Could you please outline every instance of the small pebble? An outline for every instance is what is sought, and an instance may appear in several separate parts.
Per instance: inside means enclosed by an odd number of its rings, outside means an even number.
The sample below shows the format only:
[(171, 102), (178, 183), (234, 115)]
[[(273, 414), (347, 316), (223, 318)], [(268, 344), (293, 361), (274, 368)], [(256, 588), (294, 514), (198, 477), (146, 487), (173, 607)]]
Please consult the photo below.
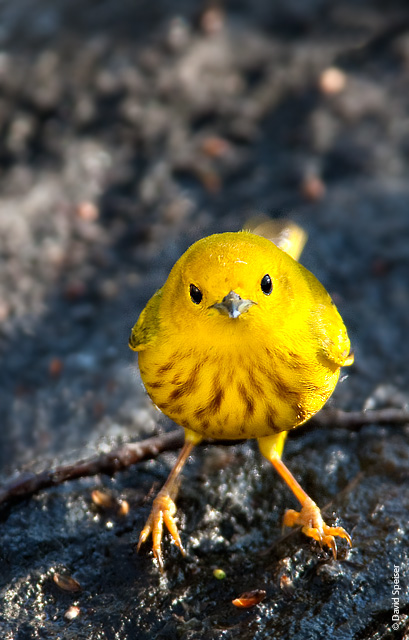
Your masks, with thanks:
[(340, 93), (346, 86), (347, 78), (345, 73), (339, 69), (335, 67), (329, 67), (322, 72), (319, 81), (319, 87), (322, 93), (329, 95)]
[(225, 18), (223, 10), (217, 6), (213, 6), (205, 10), (202, 15), (200, 21), (200, 26), (203, 32), (208, 35), (214, 35), (218, 33), (224, 28)]
[(233, 605), (239, 608), (250, 608), (258, 604), (263, 601), (266, 596), (266, 591), (261, 589), (257, 589), (252, 591), (243, 593), (237, 598), (232, 601)]
[(300, 190), (302, 195), (304, 199), (311, 202), (315, 202), (321, 200), (325, 195), (326, 190), (325, 185), (321, 178), (315, 175), (311, 175), (305, 177), (301, 184)]
[(61, 359), (56, 357), (51, 359), (49, 363), (49, 368), (48, 366), (50, 376), (54, 378), (55, 378), (59, 377), (63, 369), (63, 363)]
[(64, 618), (69, 621), (70, 621), (78, 617), (80, 613), (80, 608), (77, 606), (73, 605), (68, 608), (64, 614)]
[(53, 580), (58, 587), (62, 590), (70, 592), (77, 592), (81, 590), (81, 586), (77, 580), (68, 575), (56, 572), (53, 576)]
[(77, 300), (85, 296), (87, 289), (85, 283), (79, 280), (73, 280), (70, 282), (68, 282), (65, 288), (64, 293), (65, 298), (72, 301)]
[(292, 579), (287, 575), (283, 574), (280, 578), (279, 584), (281, 589), (285, 594), (290, 595), (294, 592), (294, 585)]
[(217, 568), (213, 570), (213, 575), (216, 579), (221, 580), (223, 580), (226, 576), (226, 572), (221, 569)]
[(98, 219), (99, 215), (99, 210), (97, 206), (93, 202), (89, 201), (84, 201), (77, 206), (76, 213), (78, 217), (87, 222), (94, 222)]
[(118, 502), (119, 506), (118, 513), (119, 516), (125, 516), (129, 514), (130, 507), (129, 504), (127, 500), (119, 500)]
[(108, 492), (97, 489), (92, 491), (91, 496), (92, 500), (95, 505), (104, 509), (110, 509), (114, 508), (117, 504), (116, 499)]
[(202, 142), (201, 148), (204, 153), (210, 157), (218, 158), (224, 156), (230, 149), (230, 145), (228, 141), (223, 138), (216, 136), (207, 136)]

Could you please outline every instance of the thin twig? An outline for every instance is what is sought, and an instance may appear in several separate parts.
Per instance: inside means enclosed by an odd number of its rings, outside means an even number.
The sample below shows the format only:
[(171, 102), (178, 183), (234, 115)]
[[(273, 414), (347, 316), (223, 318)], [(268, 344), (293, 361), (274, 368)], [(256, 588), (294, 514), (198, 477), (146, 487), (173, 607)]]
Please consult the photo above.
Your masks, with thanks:
[(409, 411), (404, 409), (386, 408), (387, 409), (372, 410), (351, 412), (347, 412), (336, 409), (326, 409), (320, 412), (309, 422), (321, 427), (344, 428), (354, 430), (369, 424), (376, 424), (380, 425), (389, 424), (409, 424)]
[(37, 474), (23, 473), (0, 488), (0, 504), (15, 499), (31, 495), (42, 489), (58, 485), (65, 481), (95, 475), (102, 473), (112, 475), (117, 471), (125, 469), (131, 465), (146, 460), (155, 458), (162, 452), (180, 449), (184, 441), (184, 434), (182, 430), (178, 430), (138, 442), (126, 444), (105, 454), (74, 462), (70, 464), (61, 465), (52, 470), (45, 470)]
[[(154, 459), (163, 452), (177, 450), (184, 444), (184, 432), (180, 429), (135, 443), (126, 444), (105, 454), (59, 466), (52, 470), (45, 470), (37, 474), (31, 473), (24, 473), (5, 483), (0, 489), (0, 504), (29, 496), (43, 489), (58, 485), (66, 481), (84, 477), (97, 475), (103, 473), (111, 475), (132, 465), (150, 459)], [(346, 412), (339, 410), (325, 410), (316, 415), (310, 422), (322, 427), (345, 428), (354, 430), (368, 424), (409, 424), (409, 411), (389, 408), (387, 409), (366, 411), (362, 412)], [(237, 444), (242, 441), (217, 440), (214, 444)], [(201, 444), (209, 444), (208, 440)]]

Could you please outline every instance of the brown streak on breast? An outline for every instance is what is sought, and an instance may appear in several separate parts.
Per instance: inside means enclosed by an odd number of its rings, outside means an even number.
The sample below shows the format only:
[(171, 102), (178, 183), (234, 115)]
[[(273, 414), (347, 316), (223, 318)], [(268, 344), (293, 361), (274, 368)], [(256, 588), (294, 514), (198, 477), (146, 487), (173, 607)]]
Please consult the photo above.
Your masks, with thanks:
[(209, 429), (210, 425), (209, 421), (205, 420), (203, 420), (200, 424), (200, 432), (205, 432)]
[(162, 375), (168, 372), (173, 369), (174, 365), (175, 365), (175, 361), (173, 360), (174, 359), (170, 360), (166, 363), (165, 364), (160, 366), (157, 371), (157, 375), (161, 376)]
[(277, 417), (276, 411), (270, 406), (268, 406), (265, 414), (266, 424), (271, 431), (275, 433), (279, 432), (281, 430), (277, 428), (275, 421), (276, 416)]
[(178, 415), (182, 414), (185, 410), (185, 405), (183, 404), (177, 404), (179, 405), (172, 406), (170, 409), (170, 413), (173, 415)]
[(224, 397), (224, 391), (221, 387), (217, 387), (214, 393), (214, 395), (208, 406), (208, 410), (212, 413), (219, 411)]
[(254, 413), (255, 408), (255, 404), (252, 396), (251, 396), (243, 383), (239, 383), (237, 386), (238, 390), (239, 393), (245, 403), (246, 407), (246, 415), (249, 416), (253, 415)]
[(254, 395), (257, 395), (261, 397), (264, 395), (264, 389), (263, 385), (257, 378), (255, 374), (256, 367), (249, 369), (248, 383), (248, 387), (253, 389), (254, 391)]
[(189, 395), (193, 392), (197, 385), (198, 374), (201, 367), (201, 365), (199, 364), (192, 369), (186, 380), (170, 393), (169, 397), (169, 401), (176, 400), (185, 395)]
[(197, 421), (202, 421), (204, 415), (207, 414), (208, 410), (208, 407), (202, 407), (200, 408), (195, 410), (194, 414), (193, 414), (195, 419), (199, 420)]
[(291, 390), (282, 379), (275, 374), (270, 380), (273, 384), (276, 390), (277, 394), (280, 398), (285, 400), (289, 404), (295, 404), (300, 401), (300, 397), (298, 392)]
[(150, 383), (146, 383), (146, 386), (153, 389), (157, 389), (162, 387), (163, 386), (163, 382), (148, 382)]
[[(274, 393), (288, 404), (296, 404), (300, 402), (300, 396), (298, 392), (290, 388), (277, 373), (277, 371), (274, 367), (270, 370), (266, 369), (263, 365), (258, 364), (257, 367), (263, 378), (268, 382)], [(266, 349), (267, 355), (271, 354), (270, 350)], [(265, 394), (266, 389), (264, 389)]]
[(289, 351), (288, 354), (287, 366), (292, 369), (298, 369), (302, 368), (303, 364), (302, 358), (295, 353), (296, 352)]

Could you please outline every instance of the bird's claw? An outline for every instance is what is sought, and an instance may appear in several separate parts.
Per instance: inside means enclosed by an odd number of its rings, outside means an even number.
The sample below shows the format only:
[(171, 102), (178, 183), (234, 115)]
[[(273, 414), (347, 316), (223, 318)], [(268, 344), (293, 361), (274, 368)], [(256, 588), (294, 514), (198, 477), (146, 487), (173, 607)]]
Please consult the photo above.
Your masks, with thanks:
[(152, 545), (153, 553), (158, 563), (160, 569), (163, 574), (164, 566), (161, 547), (163, 532), (163, 524), (165, 524), (175, 543), (179, 548), (183, 555), (186, 553), (183, 547), (174, 517), (176, 512), (176, 506), (174, 502), (167, 492), (163, 491), (154, 499), (151, 511), (144, 527), (141, 531), (137, 547), (138, 552), (142, 544), (146, 541), (150, 534), (152, 534)]
[(311, 499), (307, 499), (304, 503), (300, 512), (291, 509), (286, 511), (283, 521), (283, 526), (301, 526), (304, 534), (316, 540), (321, 546), (328, 546), (332, 551), (335, 560), (337, 556), (337, 551), (335, 537), (337, 536), (346, 539), (349, 545), (352, 546), (352, 541), (350, 536), (346, 530), (342, 527), (336, 527), (328, 526), (323, 520), (319, 507)]

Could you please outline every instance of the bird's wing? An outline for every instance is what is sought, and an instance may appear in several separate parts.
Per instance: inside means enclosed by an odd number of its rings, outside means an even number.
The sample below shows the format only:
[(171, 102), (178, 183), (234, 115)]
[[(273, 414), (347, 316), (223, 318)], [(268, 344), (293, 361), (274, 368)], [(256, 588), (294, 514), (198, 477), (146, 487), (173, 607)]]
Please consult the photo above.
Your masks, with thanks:
[(310, 329), (318, 341), (320, 348), (321, 355), (338, 367), (351, 365), (353, 361), (353, 356), (350, 352), (350, 343), (344, 323), (336, 307), (329, 294), (321, 284), (310, 272), (306, 271), (306, 278), (313, 296), (313, 302), (311, 314)]
[(159, 309), (163, 291), (161, 287), (151, 298), (145, 306), (132, 330), (129, 340), (129, 345), (132, 350), (137, 351), (145, 350), (155, 339), (158, 333), (160, 324)]

